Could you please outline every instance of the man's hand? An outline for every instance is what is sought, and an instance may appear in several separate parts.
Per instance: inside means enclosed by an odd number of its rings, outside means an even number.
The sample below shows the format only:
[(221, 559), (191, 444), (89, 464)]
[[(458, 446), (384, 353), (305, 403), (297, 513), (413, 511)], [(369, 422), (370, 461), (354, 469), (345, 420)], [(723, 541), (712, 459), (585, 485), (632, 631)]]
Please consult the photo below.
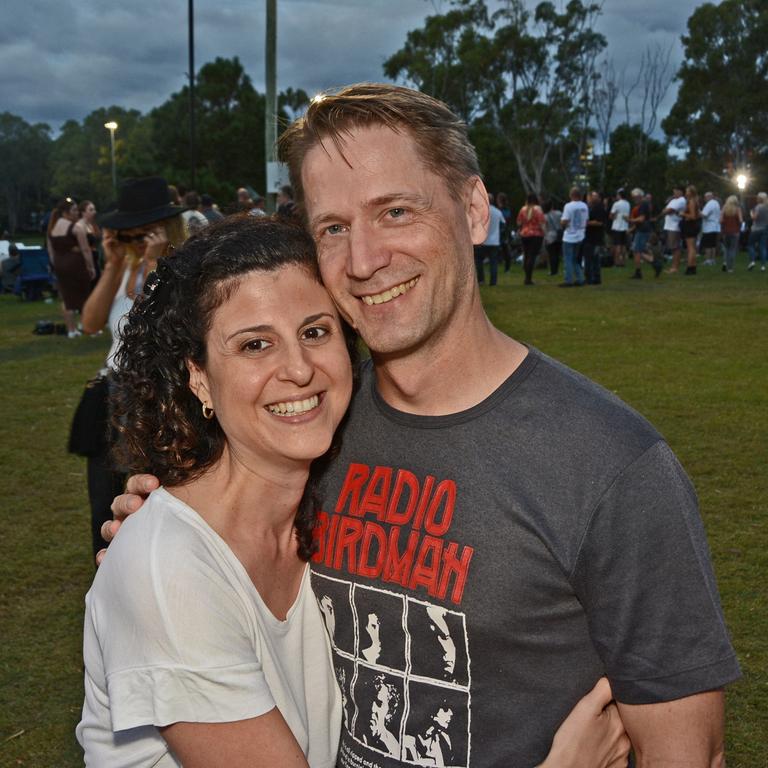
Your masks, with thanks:
[(555, 734), (550, 752), (539, 768), (627, 768), (630, 743), (612, 696), (609, 681), (602, 677), (590, 692), (579, 701)]
[[(106, 542), (111, 542), (117, 534), (123, 520), (142, 506), (149, 493), (159, 487), (159, 480), (155, 476), (147, 474), (129, 476), (125, 492), (114, 499), (111, 508), (113, 515), (113, 520), (105, 522), (101, 528), (101, 536)], [(96, 565), (100, 565), (107, 551), (103, 549), (96, 554)]]

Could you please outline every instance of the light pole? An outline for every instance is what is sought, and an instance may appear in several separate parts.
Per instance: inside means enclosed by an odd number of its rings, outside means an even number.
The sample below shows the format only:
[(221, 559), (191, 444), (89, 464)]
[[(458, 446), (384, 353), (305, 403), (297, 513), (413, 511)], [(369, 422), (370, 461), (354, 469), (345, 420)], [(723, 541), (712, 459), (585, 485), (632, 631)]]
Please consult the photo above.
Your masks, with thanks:
[(116, 194), (117, 190), (116, 168), (115, 149), (115, 132), (119, 125), (115, 121), (111, 121), (104, 124), (104, 127), (110, 131), (111, 149), (111, 158), (112, 180), (114, 193)]

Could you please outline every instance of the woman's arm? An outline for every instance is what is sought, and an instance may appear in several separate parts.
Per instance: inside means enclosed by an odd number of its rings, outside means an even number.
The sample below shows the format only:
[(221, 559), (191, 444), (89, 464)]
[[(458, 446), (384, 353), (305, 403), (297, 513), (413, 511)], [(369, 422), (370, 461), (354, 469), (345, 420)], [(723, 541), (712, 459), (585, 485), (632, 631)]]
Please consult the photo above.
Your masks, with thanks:
[(616, 704), (612, 702), (612, 693), (607, 678), (601, 678), (592, 690), (579, 701), (555, 734), (550, 752), (539, 768), (626, 768), (631, 743), (618, 713)]
[(73, 228), (81, 254), (85, 262), (89, 274), (92, 280), (96, 275), (96, 271), (90, 246), (87, 239), (87, 229), (84, 221), (81, 219), (75, 223)]
[(96, 285), (91, 292), (82, 310), (81, 320), (85, 333), (95, 333), (102, 329), (108, 320), (109, 312), (123, 277), (125, 266), (125, 249), (117, 240), (115, 234), (112, 230), (105, 230), (103, 245), (105, 260), (103, 271)]
[(160, 729), (161, 734), (173, 753), (186, 768), (308, 768), (308, 764), (296, 740), (278, 709), (274, 709), (263, 715), (241, 721), (225, 723), (201, 723), (179, 722)]

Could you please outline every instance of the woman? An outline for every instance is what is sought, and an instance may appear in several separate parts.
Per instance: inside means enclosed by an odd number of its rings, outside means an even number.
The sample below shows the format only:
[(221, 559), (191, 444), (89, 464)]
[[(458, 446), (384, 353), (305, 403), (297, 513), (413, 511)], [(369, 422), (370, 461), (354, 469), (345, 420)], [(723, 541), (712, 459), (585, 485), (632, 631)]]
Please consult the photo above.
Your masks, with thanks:
[(532, 275), (536, 260), (541, 250), (544, 238), (545, 224), (545, 216), (539, 204), (538, 197), (532, 193), (527, 196), (526, 203), (519, 212), (517, 218), (517, 223), (523, 246), (524, 262), (525, 285), (533, 285)]
[(97, 211), (94, 203), (89, 200), (84, 200), (79, 205), (79, 210), (80, 218), (76, 226), (85, 230), (86, 238), (90, 249), (95, 271), (95, 275), (94, 284), (99, 279), (100, 273), (99, 245), (101, 240), (101, 230), (99, 226), (96, 222), (96, 215)]
[[(319, 607), (310, 590), (307, 562), (313, 551), (312, 477), (320, 471), (348, 404), (354, 384), (349, 352), (355, 347), (319, 277), (313, 240), (291, 221), (244, 216), (210, 225), (161, 262), (130, 314), (118, 360), (115, 418), (122, 437), (120, 454), (128, 470), (155, 472), (163, 484), (122, 527), (88, 594), (85, 630), (86, 700), (77, 733), (89, 765), (131, 765), (246, 766), (258, 758), (260, 766), (334, 766), (343, 705), (330, 663), (328, 639)], [(583, 764), (585, 749), (590, 765), (613, 765), (614, 726), (584, 727), (583, 707), (559, 729), (547, 766)]]
[(681, 226), (681, 234), (686, 243), (687, 261), (686, 275), (696, 275), (697, 249), (697, 238), (701, 229), (701, 217), (698, 193), (695, 186), (690, 185), (685, 189), (686, 207), (682, 213)]
[(129, 180), (120, 187), (117, 209), (102, 216), (104, 265), (103, 272), (83, 308), (82, 317), (83, 329), (90, 334), (97, 333), (108, 323), (112, 336), (112, 345), (99, 379), (90, 384), (100, 388), (101, 401), (97, 429), (92, 429), (91, 444), (78, 452), (87, 456), (87, 468), (93, 550), (94, 554), (106, 545), (100, 534), (102, 524), (111, 518), (110, 503), (124, 482), (123, 474), (113, 471), (109, 453), (106, 400), (109, 383), (107, 374), (114, 369), (115, 356), (119, 346), (120, 326), (142, 288), (147, 274), (156, 268), (158, 260), (173, 246), (179, 246), (186, 237), (181, 215), (185, 208), (171, 204), (165, 180), (159, 177)]
[(743, 215), (737, 195), (732, 195), (727, 198), (721, 214), (721, 225), (724, 238), (725, 252), (725, 262), (722, 268), (724, 272), (733, 273), (735, 264), (735, 260), (738, 249), (740, 234), (743, 222)]
[(95, 275), (95, 267), (84, 228), (75, 226), (79, 219), (79, 210), (76, 202), (70, 198), (65, 198), (56, 206), (50, 219), (47, 231), (47, 245), (62, 298), (62, 310), (68, 337), (72, 338), (82, 335), (77, 326), (76, 313), (81, 310), (90, 292)]
[(558, 274), (560, 259), (562, 251), (562, 238), (563, 232), (561, 223), (562, 215), (562, 211), (555, 207), (551, 201), (545, 201), (543, 208), (543, 212), (545, 217), (544, 244), (547, 253), (549, 265), (549, 272), (550, 276), (554, 276)]

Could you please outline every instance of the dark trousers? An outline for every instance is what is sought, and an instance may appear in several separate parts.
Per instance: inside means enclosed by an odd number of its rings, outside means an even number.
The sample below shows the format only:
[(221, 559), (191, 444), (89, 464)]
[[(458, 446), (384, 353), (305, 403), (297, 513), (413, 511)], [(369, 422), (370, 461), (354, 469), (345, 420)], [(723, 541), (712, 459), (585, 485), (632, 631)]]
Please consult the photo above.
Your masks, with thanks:
[(585, 239), (582, 245), (582, 255), (584, 267), (585, 277), (587, 284), (601, 284), (601, 269), (599, 253), (597, 243), (591, 242)]
[(484, 261), (488, 257), (490, 272), (490, 286), (496, 285), (497, 281), (498, 270), (499, 246), (478, 245), (480, 246), (475, 246), (474, 253), (478, 282), (484, 284)]
[(101, 549), (107, 546), (107, 542), (101, 537), (101, 527), (103, 523), (113, 518), (111, 504), (115, 496), (122, 493), (126, 477), (122, 474), (113, 471), (107, 449), (103, 452), (87, 457), (87, 475), (89, 499), (91, 510), (91, 521), (92, 543), (94, 556)]
[(550, 275), (556, 275), (558, 272), (562, 250), (562, 241), (556, 241), (546, 245), (549, 262), (549, 271)]
[(541, 251), (543, 237), (537, 236), (535, 237), (521, 237), (522, 242), (524, 259), (523, 265), (526, 283), (531, 283), (533, 271), (538, 256)]

